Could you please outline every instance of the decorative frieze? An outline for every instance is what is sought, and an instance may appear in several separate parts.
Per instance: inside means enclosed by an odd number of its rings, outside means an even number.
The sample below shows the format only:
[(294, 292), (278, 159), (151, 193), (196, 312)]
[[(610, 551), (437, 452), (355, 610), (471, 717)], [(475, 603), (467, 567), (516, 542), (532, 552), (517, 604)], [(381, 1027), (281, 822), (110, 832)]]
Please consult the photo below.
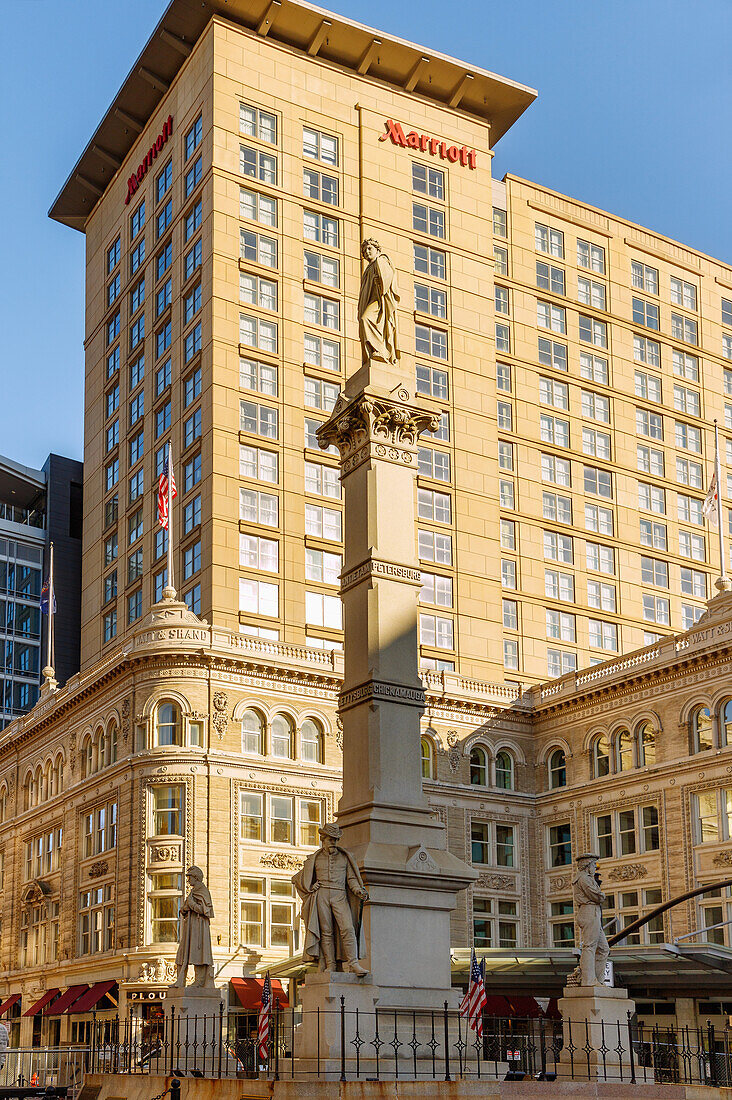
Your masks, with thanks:
[(101, 860), (92, 864), (88, 869), (88, 878), (97, 878), (102, 877), (108, 873), (109, 869), (109, 863), (105, 860)]
[(222, 691), (216, 691), (213, 696), (213, 708), (212, 723), (218, 735), (220, 741), (224, 735), (228, 726), (228, 716), (227, 711), (228, 701), (228, 697), (226, 693)]
[(637, 863), (618, 866), (611, 869), (608, 874), (608, 880), (614, 882), (624, 882), (631, 881), (646, 877), (648, 873), (648, 869), (644, 864)]
[(261, 865), (279, 870), (299, 871), (303, 865), (303, 860), (294, 855), (283, 852), (269, 852), (261, 855), (259, 861)]

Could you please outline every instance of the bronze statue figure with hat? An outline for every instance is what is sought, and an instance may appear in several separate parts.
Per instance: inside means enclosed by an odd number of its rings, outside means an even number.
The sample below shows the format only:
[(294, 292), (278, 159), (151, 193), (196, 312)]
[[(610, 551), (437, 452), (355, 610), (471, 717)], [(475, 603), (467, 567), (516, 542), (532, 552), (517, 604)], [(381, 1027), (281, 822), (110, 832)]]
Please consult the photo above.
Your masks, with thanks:
[(304, 954), (318, 960), (320, 970), (334, 971), (340, 961), (342, 967), (361, 977), (368, 973), (359, 963), (360, 918), (363, 902), (369, 898), (353, 856), (338, 844), (342, 834), (337, 824), (328, 822), (319, 831), (323, 846), (307, 858), (302, 869), (291, 879), (303, 902), (301, 915), (305, 926)]

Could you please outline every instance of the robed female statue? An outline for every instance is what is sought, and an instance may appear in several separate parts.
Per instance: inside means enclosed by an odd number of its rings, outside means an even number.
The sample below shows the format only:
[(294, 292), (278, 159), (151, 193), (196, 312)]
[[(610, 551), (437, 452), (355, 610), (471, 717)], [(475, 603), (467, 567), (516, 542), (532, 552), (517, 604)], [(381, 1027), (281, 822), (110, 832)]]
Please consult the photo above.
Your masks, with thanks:
[(362, 349), (363, 362), (373, 359), (395, 364), (400, 356), (398, 336), (396, 305), (400, 299), (396, 284), (395, 272), (388, 257), (382, 252), (379, 243), (371, 238), (364, 241), (361, 249), (362, 255), (368, 262), (362, 276), (358, 307), (359, 333)]

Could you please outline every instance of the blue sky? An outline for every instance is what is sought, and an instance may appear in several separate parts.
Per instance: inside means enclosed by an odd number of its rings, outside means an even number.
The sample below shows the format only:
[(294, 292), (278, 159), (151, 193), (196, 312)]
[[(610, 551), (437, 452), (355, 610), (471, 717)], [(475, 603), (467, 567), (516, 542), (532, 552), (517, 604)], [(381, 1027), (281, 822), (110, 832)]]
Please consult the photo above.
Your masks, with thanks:
[[(508, 3), (468, 0), (459, 6), (434, 0), (339, 0), (331, 6), (341, 14), (481, 66), (538, 89), (539, 99), (498, 145), (493, 172), (499, 177), (509, 171), (643, 224), (722, 259), (732, 262), (732, 222), (729, 199), (732, 159), (729, 125), (732, 84), (729, 43), (732, 38), (732, 0), (512, 0)], [(0, 176), (0, 200), (5, 213), (0, 288), (0, 324), (4, 338), (0, 371), (0, 452), (29, 465), (40, 465), (50, 450), (81, 458), (83, 446), (84, 236), (47, 219), (48, 208), (163, 11), (163, 0), (126, 0), (125, 5), (74, 0), (3, 0), (3, 18), (9, 44), (0, 73), (6, 148)]]

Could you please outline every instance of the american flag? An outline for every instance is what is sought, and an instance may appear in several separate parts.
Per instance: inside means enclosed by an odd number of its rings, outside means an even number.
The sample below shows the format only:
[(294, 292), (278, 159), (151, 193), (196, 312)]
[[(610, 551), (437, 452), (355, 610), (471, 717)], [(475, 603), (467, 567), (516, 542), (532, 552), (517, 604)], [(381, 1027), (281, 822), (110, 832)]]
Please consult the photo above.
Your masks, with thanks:
[(169, 520), (168, 511), (168, 481), (170, 477), (170, 496), (172, 500), (177, 494), (177, 492), (170, 454), (170, 447), (167, 446), (164, 467), (159, 479), (158, 494), (158, 519), (162, 528), (167, 529)]
[(270, 1023), (271, 1018), (272, 998), (271, 981), (268, 973), (265, 978), (262, 990), (261, 1005), (258, 1022), (258, 1055), (260, 1064), (268, 1063), (269, 1057)]
[(483, 1022), (482, 1017), (483, 1011), (487, 1004), (483, 973), (473, 950), (471, 954), (471, 962), (468, 989), (460, 1005), (459, 1011), (461, 1016), (468, 1018), (469, 1025), (476, 1033), (479, 1039), (483, 1036)]
[(718, 516), (719, 494), (716, 467), (706, 496), (702, 506), (702, 512), (704, 516), (709, 522), (712, 529), (718, 530)]

